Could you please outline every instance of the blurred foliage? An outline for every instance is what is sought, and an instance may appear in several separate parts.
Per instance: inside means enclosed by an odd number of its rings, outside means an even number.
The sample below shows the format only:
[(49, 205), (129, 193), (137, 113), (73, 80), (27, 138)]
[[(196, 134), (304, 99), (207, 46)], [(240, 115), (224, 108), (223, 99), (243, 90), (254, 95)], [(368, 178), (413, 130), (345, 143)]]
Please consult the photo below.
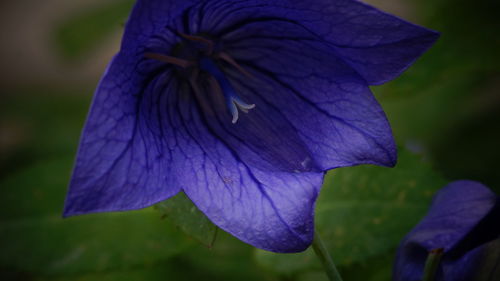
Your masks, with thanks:
[[(72, 157), (76, 150), (76, 145), (90, 101), (90, 97), (52, 89), (34, 89), (30, 90), (22, 90), (12, 93), (2, 93), (2, 101), (0, 105), (0, 124), (5, 141), (0, 148), (0, 179), (32, 163), (49, 158), (64, 156)], [(64, 174), (69, 174), (72, 167), (68, 166)]]
[(460, 179), (465, 178), (481, 181), (500, 193), (500, 174), (494, 169), (500, 156), (498, 145), (500, 141), (500, 66), (500, 39), (497, 35), (500, 25), (498, 14), (500, 3), (494, 0), (482, 0), (474, 2), (473, 8), (467, 0), (425, 0), (414, 4), (423, 24), (441, 32), (441, 38), (425, 55), (400, 78), (383, 86), (374, 88), (389, 118), (398, 143), (413, 146), (423, 150), (441, 172), (450, 179)]
[[(217, 231), (217, 239), (211, 249), (200, 244), (212, 245), (216, 229), (198, 210), (191, 212), (193, 205), (183, 194), (158, 206), (160, 212), (150, 209), (132, 212), (109, 214), (97, 214), (66, 219), (60, 217), (78, 139), (91, 98), (88, 91), (80, 89), (68, 90), (68, 85), (41, 87), (34, 85), (20, 85), (19, 89), (2, 91), (0, 109), (0, 280), (279, 280), (316, 281), (327, 280), (311, 251), (292, 255), (279, 255), (254, 249), (222, 231)], [(496, 171), (500, 139), (500, 70), (499, 3), (493, 0), (480, 0), (473, 3), (463, 0), (413, 0), (419, 23), (441, 32), (442, 36), (436, 45), (411, 68), (397, 80), (373, 89), (390, 119), (398, 144), (424, 156), (425, 163), (408, 151), (402, 150), (397, 168), (392, 169), (368, 166), (337, 169), (329, 174), (317, 205), (317, 226), (346, 280), (389, 281), (394, 252), (400, 240), (425, 212), (433, 192), (446, 181), (437, 174), (443, 174), (447, 180), (461, 178), (478, 179), (500, 193), (500, 174)], [(57, 51), (68, 60), (78, 62), (86, 59), (110, 36), (120, 30), (134, 1), (130, 0), (108, 2), (68, 15), (54, 31), (53, 38)]]
[[(395, 250), (401, 239), (420, 219), (425, 214), (432, 196), (436, 190), (447, 182), (437, 174), (425, 163), (416, 156), (401, 149), (397, 166), (392, 169), (374, 166), (362, 166), (338, 169), (331, 171), (325, 179), (325, 183), (316, 206), (316, 226), (337, 265), (341, 267), (348, 267), (354, 264), (362, 264), (368, 260), (384, 255)], [(256, 249), (257, 261), (263, 266), (283, 274), (292, 276), (300, 272), (315, 269), (322, 269), (311, 248), (305, 252), (297, 254), (276, 254)], [(385, 280), (389, 280), (391, 276), (384, 276)]]
[(89, 54), (92, 50), (99, 46), (101, 41), (118, 29), (123, 28), (131, 8), (135, 0), (115, 0), (113, 1), (108, 1), (103, 5), (99, 5), (95, 8), (81, 11), (77, 14), (69, 15), (67, 21), (62, 23), (59, 28), (55, 31), (55, 42), (62, 56), (70, 60), (74, 60)]

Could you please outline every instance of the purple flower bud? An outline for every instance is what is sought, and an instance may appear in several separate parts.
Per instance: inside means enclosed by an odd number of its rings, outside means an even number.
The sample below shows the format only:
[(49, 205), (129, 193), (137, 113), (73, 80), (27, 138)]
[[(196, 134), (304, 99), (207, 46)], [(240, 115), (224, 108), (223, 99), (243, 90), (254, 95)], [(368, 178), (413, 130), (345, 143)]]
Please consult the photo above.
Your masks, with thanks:
[(392, 278), (396, 281), (417, 281), (422, 280), (425, 262), (429, 253), (437, 249), (442, 249), (443, 253), (434, 280), (439, 281), (493, 281), (500, 276), (500, 198), (486, 187), (478, 182), (468, 181), (457, 181), (448, 185), (437, 193), (427, 214), (420, 222), (403, 240), (398, 250)]

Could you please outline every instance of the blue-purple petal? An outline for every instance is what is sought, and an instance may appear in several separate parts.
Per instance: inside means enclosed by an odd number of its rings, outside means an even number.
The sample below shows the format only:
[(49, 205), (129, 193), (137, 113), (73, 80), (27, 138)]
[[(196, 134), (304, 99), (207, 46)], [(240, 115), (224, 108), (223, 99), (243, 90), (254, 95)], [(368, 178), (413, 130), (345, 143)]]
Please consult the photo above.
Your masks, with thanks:
[[(140, 0), (136, 3), (125, 29), (120, 52), (112, 62), (98, 87), (84, 130), (66, 203), (65, 215), (143, 208), (168, 198), (183, 190), (200, 209), (217, 225), (240, 239), (257, 247), (276, 252), (297, 252), (306, 249), (312, 241), (314, 204), (322, 183), (324, 171), (333, 168), (360, 164), (395, 165), (396, 151), (390, 127), (384, 113), (368, 88), (368, 84), (379, 84), (397, 76), (435, 41), (436, 33), (408, 23), (359, 2), (350, 0), (276, 1), (195, 1)], [(207, 73), (201, 73), (194, 90), (193, 73), (179, 72), (177, 66), (147, 58), (146, 54), (172, 55), (175, 46), (182, 41), (181, 33), (207, 36), (216, 43), (216, 50), (226, 52), (254, 77), (247, 78), (230, 64), (218, 63), (243, 102), (257, 105), (247, 114), (242, 113), (234, 125), (224, 97), (207, 86)]]
[[(64, 214), (68, 216), (93, 212), (118, 211), (142, 208), (146, 207), (175, 195), (180, 189), (172, 173), (171, 156), (165, 152), (169, 149), (165, 144), (164, 140), (156, 135), (157, 130), (151, 130), (152, 124), (156, 121), (148, 115), (151, 106), (160, 106), (148, 97), (148, 89), (143, 88), (144, 81), (140, 76), (133, 73), (136, 64), (124, 56), (118, 55), (112, 61), (98, 87), (81, 137), (79, 149), (68, 193)], [(167, 127), (169, 131), (173, 130)]]
[(417, 243), (429, 251), (433, 249), (442, 248), (446, 251), (450, 250), (474, 228), (488, 213), (495, 205), (497, 197), (492, 191), (485, 186), (477, 182), (469, 181), (456, 181), (446, 186), (437, 193), (425, 218), (410, 232), (406, 238), (407, 242)]
[(144, 43), (149, 41), (151, 37), (164, 31), (165, 27), (181, 15), (185, 10), (199, 1), (195, 0), (172, 1), (158, 0), (144, 0), (136, 2), (126, 24), (122, 40), (121, 53), (134, 53), (140, 50), (144, 47)]
[[(348, 0), (335, 1), (323, 0), (316, 0), (309, 4), (312, 8), (323, 20), (321, 24), (311, 23), (311, 28), (315, 28), (323, 38), (335, 45), (337, 51), (344, 60), (361, 74), (370, 85), (379, 85), (396, 78), (412, 64), (419, 57), (432, 46), (439, 37), (439, 33), (408, 22), (358, 1)], [(298, 0), (293, 0), (297, 2), (307, 3)]]
[(285, 117), (309, 149), (314, 163), (324, 170), (345, 166), (361, 164), (374, 164), (388, 166), (393, 166), (396, 161), (396, 150), (390, 126), (381, 108), (370, 91), (367, 84), (355, 71), (336, 56), (331, 47), (315, 39), (304, 29), (289, 23), (275, 22), (271, 25), (257, 22), (246, 26), (241, 32), (228, 34), (226, 44), (231, 55), (254, 75), (254, 79), (249, 79), (237, 74), (231, 75), (238, 89), (245, 98), (256, 104), (256, 108), (263, 106), (269, 108), (270, 116), (273, 110)]
[(243, 26), (256, 21), (268, 22), (270, 26), (279, 21), (285, 21), (308, 30), (318, 41), (322, 41), (332, 46), (339, 57), (354, 69), (371, 85), (382, 84), (397, 77), (422, 55), (429, 48), (435, 43), (439, 36), (437, 32), (413, 24), (392, 15), (388, 14), (361, 2), (353, 0), (314, 0), (310, 1), (294, 0), (283, 0), (279, 1), (221, 1), (217, 9), (210, 9), (203, 24), (204, 31), (220, 33), (236, 30)]
[[(444, 281), (449, 280), (473, 280), (468, 278), (478, 271), (478, 265), (482, 263), (482, 258), (486, 250), (494, 250), (499, 244), (491, 242), (499, 237), (498, 229), (495, 225), (498, 221), (498, 196), (485, 186), (477, 182), (464, 180), (451, 183), (437, 193), (427, 214), (422, 220), (403, 240), (398, 250), (394, 266), (393, 280), (398, 281), (420, 280), (422, 276), (425, 262), (429, 251), (440, 248), (444, 250), (443, 260), (438, 272), (438, 280)], [(494, 231), (494, 237), (482, 236), (486, 232)], [(470, 244), (471, 240), (473, 247), (464, 247), (468, 251), (463, 250), (463, 244)], [(471, 233), (475, 235), (477, 239), (471, 238)], [(479, 232), (474, 230), (481, 228)]]
[(500, 236), (498, 239), (491, 241), (472, 250), (458, 259), (449, 259), (443, 261), (442, 270), (443, 281), (496, 281), (500, 275)]
[(178, 163), (183, 174), (182, 188), (188, 196), (216, 225), (240, 239), (256, 247), (276, 252), (297, 252), (302, 251), (310, 245), (313, 237), (313, 214), (314, 206), (323, 178), (323, 173), (299, 173), (267, 172), (245, 164), (237, 155), (209, 131), (198, 111), (192, 108), (186, 107), (181, 112), (189, 134), (194, 142), (184, 148), (191, 156)]
[[(232, 119), (222, 95), (211, 92), (209, 88), (197, 94), (197, 109), (202, 112), (203, 122), (209, 132), (215, 136), (237, 155), (239, 159), (247, 165), (266, 171), (283, 172), (321, 172), (306, 144), (290, 121), (283, 115), (282, 111), (273, 104), (263, 102), (262, 96), (256, 95), (246, 96), (244, 89), (237, 87), (237, 91), (249, 102), (257, 106), (246, 113), (241, 112), (237, 122), (233, 124)], [(232, 83), (237, 86), (237, 80), (232, 79)]]

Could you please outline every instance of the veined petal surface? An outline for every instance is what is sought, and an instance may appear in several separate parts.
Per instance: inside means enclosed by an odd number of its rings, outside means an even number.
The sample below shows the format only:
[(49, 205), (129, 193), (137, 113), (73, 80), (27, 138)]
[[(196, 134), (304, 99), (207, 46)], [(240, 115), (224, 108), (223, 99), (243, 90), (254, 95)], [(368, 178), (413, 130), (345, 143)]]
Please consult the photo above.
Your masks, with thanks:
[[(393, 166), (396, 161), (396, 151), (390, 127), (384, 113), (367, 86), (382, 83), (397, 76), (438, 38), (436, 33), (411, 24), (356, 1), (349, 0), (277, 1), (246, 1), (238, 0), (216, 1), (180, 1), (138, 0), (126, 25), (120, 51), (112, 62), (97, 89), (81, 140), (79, 151), (66, 203), (65, 215), (142, 208), (166, 199), (183, 190), (200, 209), (218, 226), (246, 242), (260, 248), (278, 252), (303, 251), (312, 242), (314, 205), (326, 170), (339, 167), (366, 164)], [(228, 110), (228, 97), (240, 99), (237, 103), (245, 105), (235, 120), (234, 110)], [(202, 60), (213, 62), (209, 70), (199, 66)], [(215, 71), (219, 82), (227, 84), (216, 86), (213, 77)]]

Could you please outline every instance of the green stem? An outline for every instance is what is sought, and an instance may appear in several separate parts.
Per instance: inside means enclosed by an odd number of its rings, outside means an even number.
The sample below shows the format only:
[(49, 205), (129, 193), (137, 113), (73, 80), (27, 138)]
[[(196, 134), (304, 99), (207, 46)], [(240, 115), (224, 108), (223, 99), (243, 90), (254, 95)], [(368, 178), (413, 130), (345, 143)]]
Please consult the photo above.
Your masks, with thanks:
[(424, 281), (434, 281), (443, 253), (443, 248), (438, 248), (440, 249), (435, 249), (430, 251), (425, 264), (424, 271), (422, 279)]
[(342, 281), (342, 279), (335, 265), (324, 244), (319, 235), (318, 231), (316, 229), (314, 239), (312, 245), (314, 251), (321, 262), (330, 281)]

